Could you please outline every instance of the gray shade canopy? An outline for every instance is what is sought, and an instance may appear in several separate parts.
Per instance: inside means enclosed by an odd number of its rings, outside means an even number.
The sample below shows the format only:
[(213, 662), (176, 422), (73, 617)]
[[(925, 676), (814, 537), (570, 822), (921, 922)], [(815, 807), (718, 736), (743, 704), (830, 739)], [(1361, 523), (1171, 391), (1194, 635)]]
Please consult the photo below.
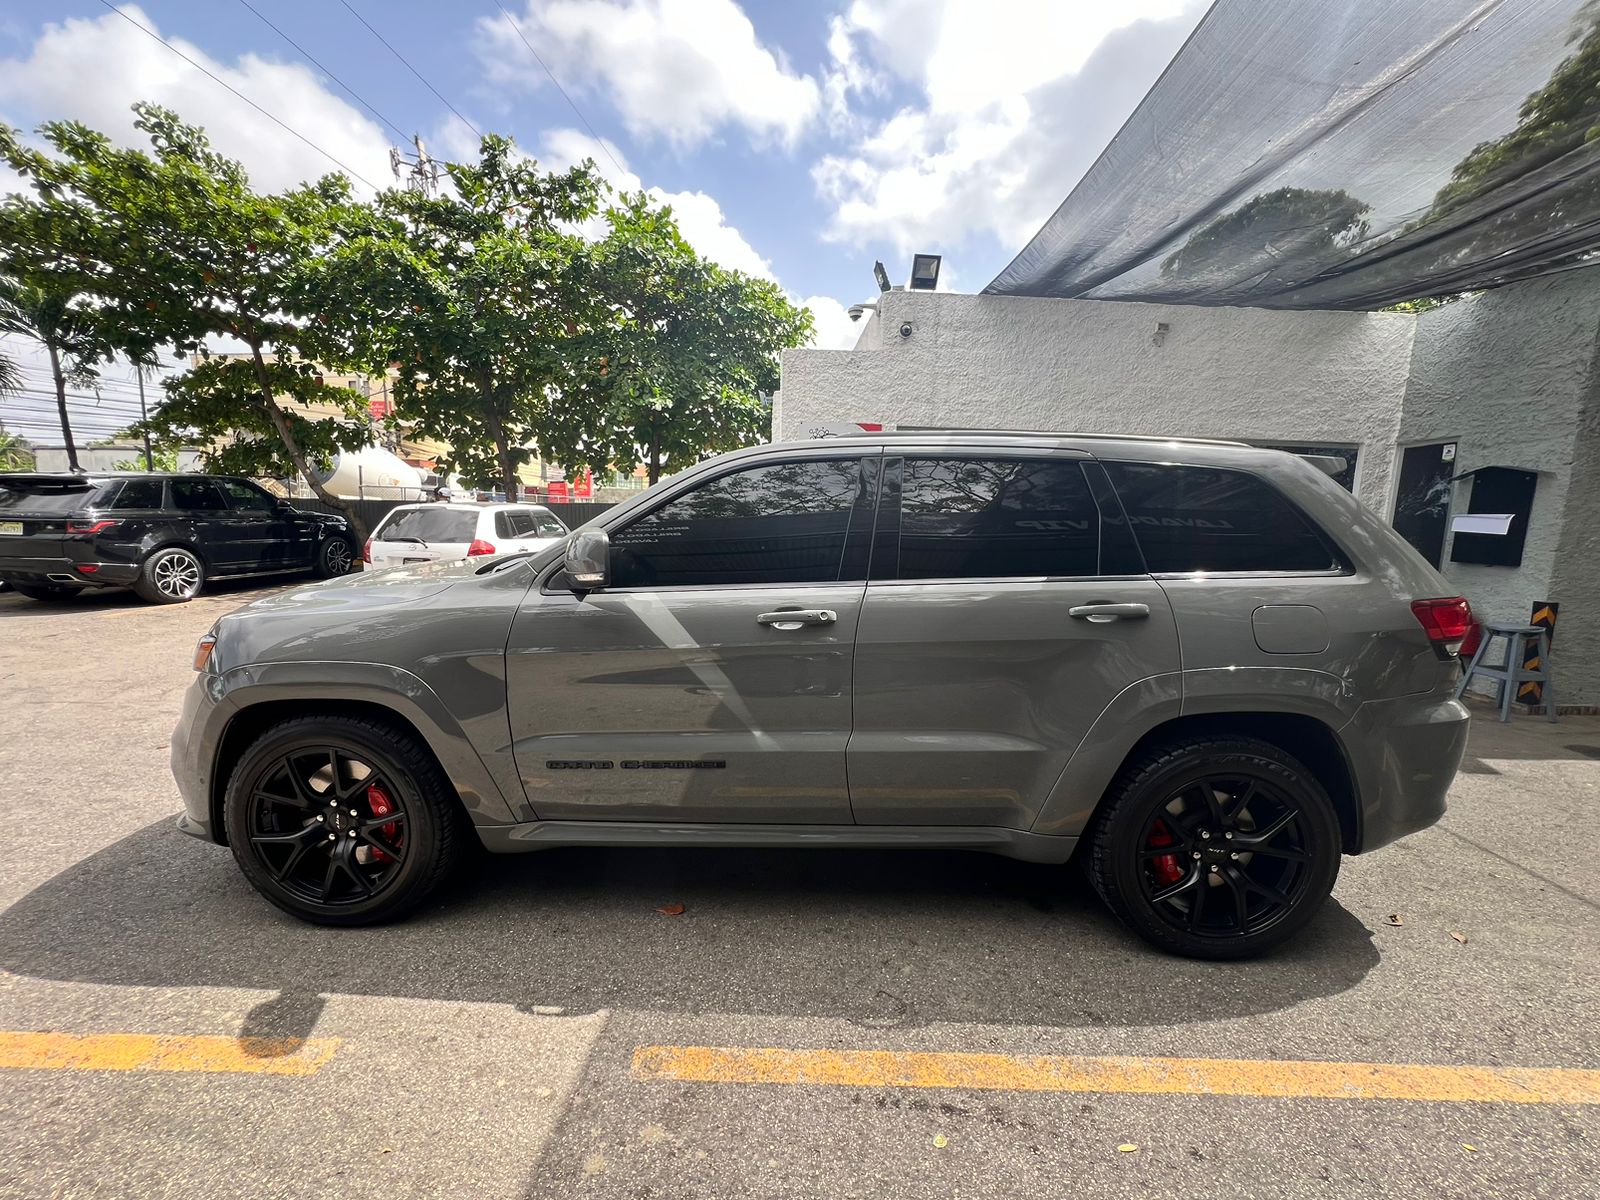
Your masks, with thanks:
[(1219, 0), (1104, 152), (1038, 234), (987, 288), (986, 293), (1298, 308), (1377, 308), (1400, 300), (1480, 288), (1600, 262), (1600, 0)]

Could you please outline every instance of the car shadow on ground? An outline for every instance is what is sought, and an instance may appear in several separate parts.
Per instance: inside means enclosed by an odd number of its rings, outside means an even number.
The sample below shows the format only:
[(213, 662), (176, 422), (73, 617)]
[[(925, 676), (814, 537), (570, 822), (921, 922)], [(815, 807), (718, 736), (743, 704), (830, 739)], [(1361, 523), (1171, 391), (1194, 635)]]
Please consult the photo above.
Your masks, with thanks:
[[(1063, 1026), (1176, 1024), (1272, 1011), (1357, 985), (1379, 960), (1369, 930), (1333, 900), (1296, 942), (1263, 961), (1204, 965), (1147, 950), (1111, 918), (1075, 869), (1018, 863), (973, 852), (572, 849), (501, 858), (479, 854), (423, 912), (392, 926), (347, 931), (306, 925), (271, 908), (246, 885), (226, 849), (195, 841), (162, 820), (67, 869), (0, 914), (0, 967), (25, 976), (121, 985), (237, 987), (285, 992), (266, 1033), (301, 1035), (315, 1019), (319, 992), (504, 1003), (585, 1012), (603, 1008), (846, 1018), (879, 1027), (964, 1022)], [(656, 911), (681, 903), (681, 916)]]
[[(156, 610), (171, 607), (153, 604), (143, 599), (129, 588), (89, 588), (67, 599), (42, 601), (24, 597), (14, 591), (0, 592), (0, 619), (57, 616), (111, 610), (138, 609)], [(208, 601), (228, 601), (240, 605), (264, 594), (315, 581), (317, 577), (307, 572), (233, 579), (223, 578), (207, 580), (201, 594), (187, 604), (202, 604)]]

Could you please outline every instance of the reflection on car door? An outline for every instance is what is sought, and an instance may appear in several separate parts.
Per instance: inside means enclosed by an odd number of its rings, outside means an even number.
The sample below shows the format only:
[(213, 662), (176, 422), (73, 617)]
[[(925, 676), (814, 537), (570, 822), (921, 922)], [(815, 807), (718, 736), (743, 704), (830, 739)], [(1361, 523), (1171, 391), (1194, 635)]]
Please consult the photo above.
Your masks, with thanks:
[(273, 570), (308, 565), (310, 557), (303, 530), (290, 513), (280, 509), (274, 497), (255, 485), (243, 480), (219, 479), (217, 483), (227, 497), (229, 506), (227, 519), (228, 537), (234, 549), (233, 563), (240, 572)]
[(1077, 746), (1111, 700), (1131, 682), (1180, 669), (1175, 623), (1163, 591), (1147, 574), (1098, 466), (1077, 451), (984, 456), (917, 453), (908, 447), (903, 458), (887, 458), (869, 582), (857, 637), (854, 728), (847, 755), (854, 818), (861, 824), (964, 825), (1028, 828)]
[(554, 585), (533, 592), (513, 623), (506, 665), (515, 756), (531, 804), (539, 818), (707, 822), (850, 823), (844, 754), (851, 726), (851, 659), (862, 598), (876, 480), (876, 455), (864, 461), (859, 451), (847, 457), (808, 455), (733, 470), (692, 486), (612, 531), (611, 586), (580, 598)]
[(173, 477), (169, 485), (173, 506), (185, 517), (209, 571), (231, 572), (246, 569), (238, 565), (245, 552), (241, 528), (234, 524), (224, 493), (214, 480), (200, 477)]

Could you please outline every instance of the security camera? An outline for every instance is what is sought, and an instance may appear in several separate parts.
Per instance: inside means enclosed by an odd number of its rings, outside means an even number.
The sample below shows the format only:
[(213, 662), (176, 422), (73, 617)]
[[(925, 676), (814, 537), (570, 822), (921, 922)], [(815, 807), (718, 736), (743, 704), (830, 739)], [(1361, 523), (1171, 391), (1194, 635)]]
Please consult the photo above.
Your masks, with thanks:
[(913, 332), (913, 327), (911, 321), (906, 321), (901, 324), (899, 328), (899, 334), (903, 339), (907, 339), (911, 337)]
[(851, 321), (859, 321), (865, 313), (876, 311), (877, 301), (869, 301), (851, 305), (847, 311)]

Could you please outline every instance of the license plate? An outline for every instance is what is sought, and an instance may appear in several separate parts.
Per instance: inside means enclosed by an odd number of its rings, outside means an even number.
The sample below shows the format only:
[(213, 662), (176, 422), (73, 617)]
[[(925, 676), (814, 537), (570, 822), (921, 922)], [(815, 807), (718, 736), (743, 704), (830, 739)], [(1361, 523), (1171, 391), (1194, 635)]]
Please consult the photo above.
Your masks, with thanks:
[(22, 536), (23, 532), (23, 527), (21, 522), (0, 522), (0, 535)]

